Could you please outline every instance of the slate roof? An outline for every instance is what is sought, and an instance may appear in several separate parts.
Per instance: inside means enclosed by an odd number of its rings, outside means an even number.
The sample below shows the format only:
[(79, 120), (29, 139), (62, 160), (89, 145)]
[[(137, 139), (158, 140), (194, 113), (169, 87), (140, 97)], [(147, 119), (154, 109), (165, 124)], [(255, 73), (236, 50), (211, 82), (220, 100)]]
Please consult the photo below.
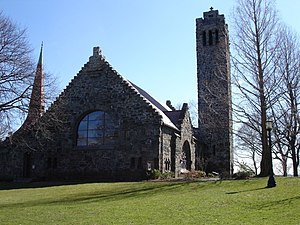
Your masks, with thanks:
[(172, 122), (173, 123), (176, 125), (177, 123), (178, 125), (178, 123), (181, 118), (182, 114), (182, 110), (176, 110), (172, 111), (168, 111), (164, 112)]
[(165, 106), (163, 105), (155, 99), (145, 91), (141, 88), (133, 83), (129, 81), (128, 81), (131, 86), (136, 89), (136, 90), (145, 100), (151, 104), (153, 108), (157, 110), (158, 112), (162, 117), (163, 122), (165, 125), (170, 127), (178, 131), (179, 131), (175, 124), (168, 116), (168, 114), (172, 112), (172, 111), (169, 107), (165, 105)]

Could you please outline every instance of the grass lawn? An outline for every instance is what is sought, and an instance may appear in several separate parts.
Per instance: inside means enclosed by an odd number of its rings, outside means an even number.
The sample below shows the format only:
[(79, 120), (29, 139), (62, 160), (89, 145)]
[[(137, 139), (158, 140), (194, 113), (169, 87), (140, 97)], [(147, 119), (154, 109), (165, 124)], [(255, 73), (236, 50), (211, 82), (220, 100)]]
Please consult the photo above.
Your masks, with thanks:
[(300, 224), (300, 178), (288, 178), (276, 177), (277, 187), (269, 189), (264, 188), (267, 182), (267, 178), (262, 178), (249, 180), (231, 181), (185, 182), (148, 182), (116, 183), (98, 183), (62, 185), (42, 187), (42, 183), (31, 183), (24, 187), (19, 187), (14, 184), (0, 183), (0, 223), (5, 225), (14, 224), (120, 224), (140, 224), (144, 225), (151, 224), (230, 224)]

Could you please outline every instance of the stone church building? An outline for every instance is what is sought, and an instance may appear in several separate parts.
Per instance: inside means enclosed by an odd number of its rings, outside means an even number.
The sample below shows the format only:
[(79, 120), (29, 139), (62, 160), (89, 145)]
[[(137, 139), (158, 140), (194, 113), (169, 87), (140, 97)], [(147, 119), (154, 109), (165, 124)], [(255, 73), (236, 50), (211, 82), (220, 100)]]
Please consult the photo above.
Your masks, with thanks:
[(168, 100), (165, 105), (160, 103), (144, 90), (120, 75), (105, 59), (99, 47), (95, 47), (88, 61), (71, 81), (48, 110), (44, 113), (44, 101), (42, 57), (42, 48), (40, 56), (32, 92), (27, 119), (18, 131), (1, 143), (0, 148), (0, 180), (13, 180), (21, 178), (40, 179), (86, 179), (109, 180), (139, 180), (144, 179), (147, 171), (156, 169), (162, 172), (173, 171), (176, 177), (188, 171), (197, 170), (215, 171), (221, 173), (230, 173), (232, 166), (231, 103), (229, 52), (228, 32), (224, 16), (212, 9), (204, 13), (204, 17), (196, 20), (198, 94), (199, 114), (199, 128), (193, 128), (189, 115), (188, 104), (184, 103), (181, 109), (176, 110)]

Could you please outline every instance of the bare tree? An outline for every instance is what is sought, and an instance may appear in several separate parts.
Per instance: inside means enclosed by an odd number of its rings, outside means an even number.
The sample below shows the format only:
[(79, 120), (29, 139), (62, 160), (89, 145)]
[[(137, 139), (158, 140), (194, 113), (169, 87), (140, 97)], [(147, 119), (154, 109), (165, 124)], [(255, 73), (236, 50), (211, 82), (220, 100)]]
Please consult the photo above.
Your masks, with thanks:
[(0, 12), (0, 114), (1, 120), (0, 124), (1, 130), (1, 135), (7, 134), (7, 129), (11, 127), (13, 122), (12, 115), (18, 116), (18, 113), (26, 111), (26, 105), (27, 107), (30, 93), (30, 89), (34, 76), (34, 67), (30, 57), (31, 50), (26, 37), (26, 33), (24, 29), (19, 29), (10, 19), (6, 17)]
[[(63, 91), (59, 96), (60, 100), (60, 104), (53, 104), (58, 97), (58, 86), (56, 80), (54, 76), (50, 74), (45, 74), (45, 107), (46, 111), (33, 123), (30, 124), (30, 126), (21, 126), (9, 139), (9, 143), (7, 140), (5, 143), (7, 148), (12, 148), (12, 150), (18, 149), (22, 149), (28, 152), (41, 151), (45, 150), (49, 142), (50, 141), (54, 142), (59, 147), (61, 143), (55, 141), (54, 136), (65, 128), (65, 117), (69, 116), (69, 115), (62, 113), (66, 107), (65, 103), (66, 103)], [(25, 116), (21, 120), (23, 123), (25, 120)]]
[[(30, 48), (28, 43), (25, 29), (21, 29), (7, 17), (0, 12), (0, 140), (7, 136), (9, 132), (15, 131), (19, 127), (21, 126), (25, 119), (27, 114), (36, 70), (35, 65), (35, 60), (32, 60), (31, 55), (32, 50)], [(45, 108), (46, 110), (49, 106), (58, 95), (58, 87), (55, 76), (49, 73), (44, 73), (45, 82), (44, 80), (45, 93), (44, 97), (45, 103)], [(46, 127), (41, 120), (38, 128), (34, 128), (46, 137), (49, 132), (46, 129)], [(14, 134), (14, 141), (16, 141), (17, 136)], [(58, 120), (52, 116), (52, 120)], [(19, 135), (17, 139), (21, 139)]]
[[(61, 131), (65, 128), (65, 121), (66, 121), (64, 117), (68, 115), (62, 115), (58, 113), (63, 110), (65, 105), (62, 99), (59, 106), (54, 106), (50, 107), (44, 115), (29, 129), (22, 129), (22, 128), (18, 130), (11, 136), (9, 144), (15, 149), (19, 148), (26, 149), (29, 151), (41, 151), (45, 150), (49, 141), (56, 141), (54, 138), (57, 133)], [(60, 143), (56, 143), (58, 148)]]
[(255, 131), (250, 127), (245, 124), (243, 124), (235, 135), (236, 139), (236, 147), (235, 152), (238, 158), (241, 159), (245, 160), (251, 165), (251, 169), (254, 171), (255, 175), (258, 175), (258, 171), (259, 167), (258, 162), (258, 157), (261, 157), (261, 146), (260, 137), (256, 131)]
[[(273, 110), (274, 126), (273, 130), (274, 136), (273, 134), (274, 140), (273, 142), (274, 144), (272, 149), (275, 156), (275, 159), (279, 161), (281, 165), (281, 168), (283, 176), (287, 176), (288, 157), (290, 153), (290, 150), (289, 145), (286, 141), (285, 137), (286, 131), (285, 127), (286, 123), (286, 109), (282, 109), (283, 105), (282, 105), (279, 100), (279, 104), (273, 105), (272, 110)], [(276, 114), (275, 112), (276, 109)]]
[(277, 101), (272, 104), (272, 110), (276, 125), (274, 132), (276, 137), (275, 142), (277, 147), (276, 158), (280, 160), (282, 164), (284, 172), (284, 175), (287, 175), (287, 160), (290, 154), (292, 159), (294, 176), (298, 176), (300, 140), (300, 127), (299, 114), (300, 92), (300, 48), (298, 38), (296, 34), (283, 25), (280, 34), (281, 40), (278, 50), (278, 62), (276, 71), (281, 79), (280, 86), (276, 93)]
[(234, 19), (235, 35), (231, 42), (234, 49), (234, 54), (232, 58), (233, 72), (233, 82), (235, 85), (235, 94), (238, 98), (234, 105), (235, 115), (239, 122), (248, 126), (256, 132), (260, 138), (262, 153), (260, 177), (269, 175), (271, 169), (267, 138), (266, 122), (267, 118), (267, 112), (273, 99), (269, 96), (275, 96), (271, 93), (276, 89), (276, 80), (274, 73), (276, 62), (276, 50), (279, 42), (277, 34), (278, 24), (278, 19), (274, 1), (266, 0), (239, 0), (235, 12)]

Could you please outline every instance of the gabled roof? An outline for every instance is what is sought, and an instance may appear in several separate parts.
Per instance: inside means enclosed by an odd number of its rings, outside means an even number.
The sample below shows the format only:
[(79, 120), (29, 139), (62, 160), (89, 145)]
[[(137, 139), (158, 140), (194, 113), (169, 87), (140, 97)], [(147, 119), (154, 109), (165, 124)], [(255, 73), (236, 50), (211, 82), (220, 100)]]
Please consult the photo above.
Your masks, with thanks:
[(171, 120), (166, 113), (172, 111), (168, 106), (164, 106), (145, 91), (144, 90), (133, 83), (129, 81), (128, 82), (146, 101), (150, 103), (153, 108), (162, 116), (162, 120), (164, 124), (165, 125), (179, 131), (179, 130), (176, 126)]
[[(90, 67), (93, 69), (97, 68), (97, 65), (101, 64), (105, 64), (127, 85), (136, 92), (137, 95), (143, 98), (143, 100), (149, 104), (152, 108), (154, 110), (161, 116), (163, 124), (177, 131), (179, 131), (179, 130), (176, 126), (165, 113), (165, 112), (172, 111), (169, 107), (165, 105), (165, 106), (160, 103), (151, 96), (145, 91), (144, 90), (133, 83), (126, 79), (115, 70), (113, 68), (105, 59), (105, 58), (101, 53), (101, 51), (99, 47), (94, 47), (93, 50), (93, 54), (89, 59), (89, 61), (83, 66), (82, 71), (91, 65), (94, 65)], [(75, 76), (69, 84), (60, 95), (61, 97), (67, 89), (68, 89), (71, 84), (76, 78), (78, 76)], [(79, 72), (77, 75), (81, 74)]]

